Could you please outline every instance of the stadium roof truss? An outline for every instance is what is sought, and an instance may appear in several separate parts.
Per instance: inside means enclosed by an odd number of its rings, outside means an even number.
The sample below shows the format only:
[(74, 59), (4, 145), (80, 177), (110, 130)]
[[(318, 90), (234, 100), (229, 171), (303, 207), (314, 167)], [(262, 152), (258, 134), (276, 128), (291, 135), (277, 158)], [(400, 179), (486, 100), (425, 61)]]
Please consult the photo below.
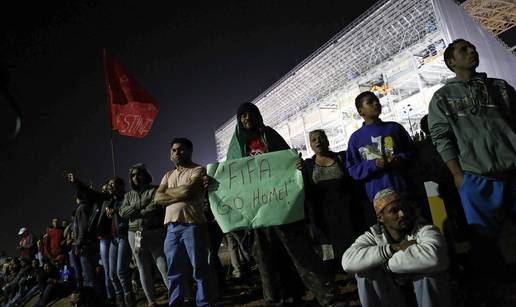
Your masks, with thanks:
[(504, 32), (510, 29), (516, 25), (516, 0), (469, 0), (462, 4), (463, 8), (476, 20), (495, 35), (499, 35)]
[[(352, 102), (354, 98), (360, 91), (369, 90), (375, 86), (384, 87), (384, 95), (379, 94), (384, 110), (384, 118), (405, 122), (403, 114), (409, 112), (416, 114), (424, 112), (422, 107), (407, 103), (395, 106), (399, 102), (420, 93), (424, 96), (423, 89), (441, 84), (451, 74), (442, 61), (442, 54), (446, 45), (443, 34), (439, 31), (433, 6), (431, 0), (384, 0), (378, 2), (293, 69), (253, 101), (260, 109), (266, 124), (279, 130), (292, 146), (306, 151), (307, 133), (311, 128), (325, 128), (332, 144), (332, 135), (342, 134), (348, 135), (352, 132), (341, 123), (357, 122), (359, 118)], [(223, 161), (235, 126), (235, 119), (231, 119), (215, 132), (218, 159)], [(344, 140), (339, 139), (334, 150), (341, 150), (345, 148)], [(312, 119), (304, 119), (310, 114), (319, 114)], [(301, 119), (301, 124), (294, 124)]]

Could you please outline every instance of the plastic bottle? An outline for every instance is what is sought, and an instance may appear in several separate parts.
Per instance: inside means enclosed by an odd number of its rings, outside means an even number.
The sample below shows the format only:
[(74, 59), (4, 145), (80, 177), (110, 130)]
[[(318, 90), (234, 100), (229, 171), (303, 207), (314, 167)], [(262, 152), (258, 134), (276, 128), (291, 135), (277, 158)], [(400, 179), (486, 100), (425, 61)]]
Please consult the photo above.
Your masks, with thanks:
[(61, 280), (66, 282), (66, 280), (67, 282), (70, 276), (70, 272), (68, 268), (68, 265), (64, 265), (64, 267), (61, 271)]

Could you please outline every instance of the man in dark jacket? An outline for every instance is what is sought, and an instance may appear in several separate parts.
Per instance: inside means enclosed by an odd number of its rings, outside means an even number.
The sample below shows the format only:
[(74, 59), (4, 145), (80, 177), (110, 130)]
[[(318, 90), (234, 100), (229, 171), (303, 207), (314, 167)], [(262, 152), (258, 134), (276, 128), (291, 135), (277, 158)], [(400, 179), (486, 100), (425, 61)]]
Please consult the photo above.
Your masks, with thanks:
[[(315, 296), (322, 306), (329, 306), (333, 304), (334, 298), (333, 288), (328, 287), (329, 281), (323, 280), (323, 269), (321, 260), (307, 242), (309, 241), (307, 230), (303, 220), (289, 224), (258, 229), (254, 229), (254, 256), (261, 276), (264, 300), (269, 304), (282, 304), (290, 296), (297, 300), (304, 294), (297, 289), (285, 289), (292, 284), (292, 280), (301, 277), (303, 283)], [(253, 103), (244, 103), (237, 109), (237, 125), (228, 149), (227, 160), (236, 159), (264, 153), (289, 149), (288, 143), (273, 129), (264, 125), (260, 110)], [(292, 275), (292, 271), (285, 272), (285, 268), (294, 266), (300, 277)], [(278, 259), (284, 258), (283, 262)]]
[(151, 184), (153, 179), (144, 164), (137, 164), (130, 169), (129, 176), (131, 191), (127, 192), (122, 205), (119, 211), (121, 217), (129, 220), (128, 239), (139, 270), (143, 290), (150, 306), (157, 306), (152, 275), (152, 266), (155, 264), (158, 268), (164, 283), (167, 284), (167, 266), (163, 246), (165, 240), (166, 232), (163, 226), (164, 214), (164, 208), (155, 204), (153, 200), (157, 186)]
[(77, 192), (76, 200), (77, 204), (73, 218), (73, 230), (76, 240), (75, 251), (75, 255), (79, 257), (79, 263), (81, 267), (83, 281), (83, 285), (98, 289), (98, 285), (95, 279), (95, 271), (98, 255), (96, 252), (96, 239), (95, 234), (91, 231), (90, 226), (93, 210), (93, 206), (88, 196), (88, 189), (86, 185), (78, 180), (73, 173), (68, 173), (68, 181), (76, 186)]

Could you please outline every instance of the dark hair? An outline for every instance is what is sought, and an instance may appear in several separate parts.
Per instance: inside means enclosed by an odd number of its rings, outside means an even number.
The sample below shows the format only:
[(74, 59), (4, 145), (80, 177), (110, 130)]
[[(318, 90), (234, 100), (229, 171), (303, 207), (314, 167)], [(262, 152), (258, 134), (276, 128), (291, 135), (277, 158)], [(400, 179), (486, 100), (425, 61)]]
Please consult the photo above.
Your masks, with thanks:
[(430, 131), (429, 133), (428, 120), (428, 115), (429, 114), (425, 115), (421, 118), (420, 125), (421, 130), (426, 134), (424, 135), (429, 135)]
[(111, 177), (106, 181), (106, 184), (109, 184), (110, 181), (112, 181), (116, 184), (118, 184), (125, 185), (124, 181), (121, 177), (115, 176)]
[(327, 138), (327, 136), (324, 130), (322, 129), (315, 129), (317, 130), (313, 130), (309, 132), (309, 138), (312, 134), (317, 133), (319, 133), (323, 135), (323, 136)]
[(361, 93), (355, 98), (355, 105), (358, 112), (360, 112), (360, 108), (362, 108), (363, 103), (363, 99), (368, 96), (373, 98), (375, 101), (380, 102), (379, 99), (373, 92), (369, 91), (365, 91)]
[(453, 59), (453, 55), (455, 47), (456, 44), (462, 42), (469, 42), (464, 39), (460, 38), (455, 40), (448, 45), (444, 52), (444, 61), (447, 67), (452, 71), (454, 70), (449, 66), (448, 61), (451, 59)]
[(153, 180), (151, 175), (147, 169), (144, 163), (138, 163), (130, 168), (129, 173), (129, 179), (130, 185), (132, 189), (136, 189), (131, 179), (133, 173), (137, 171), (138, 172), (142, 172), (140, 173), (144, 176), (146, 183), (147, 184), (148, 184), (152, 183), (152, 179)]
[(171, 141), (170, 145), (171, 149), (173, 145), (176, 144), (180, 144), (186, 147), (191, 150), (193, 150), (193, 145), (192, 141), (187, 138), (181, 137), (177, 137), (179, 138), (175, 138)]
[(237, 122), (239, 123), (242, 115), (247, 112), (254, 114), (256, 117), (257, 122), (258, 126), (263, 126), (263, 118), (259, 109), (255, 104), (249, 102), (245, 102), (239, 106), (236, 113), (237, 117)]

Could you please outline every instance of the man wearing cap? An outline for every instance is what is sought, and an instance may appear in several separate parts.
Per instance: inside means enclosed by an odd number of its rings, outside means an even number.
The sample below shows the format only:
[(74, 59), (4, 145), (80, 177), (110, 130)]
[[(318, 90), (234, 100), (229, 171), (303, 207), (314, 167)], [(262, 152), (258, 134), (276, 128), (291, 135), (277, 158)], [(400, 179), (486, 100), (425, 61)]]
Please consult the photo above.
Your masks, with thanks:
[(17, 247), (20, 253), (20, 257), (23, 258), (33, 259), (36, 253), (36, 243), (34, 239), (34, 237), (25, 227), (21, 227), (18, 233), (18, 235), (22, 237), (21, 238), (19, 243)]
[(424, 220), (416, 216), (413, 209), (400, 197), (399, 193), (391, 189), (384, 189), (377, 193), (373, 201), (378, 223), (370, 228), (366, 233), (360, 236), (344, 254), (342, 260), (342, 265), (345, 271), (356, 274), (359, 295), (362, 306), (412, 306), (414, 301), (404, 295), (405, 289), (414, 294), (418, 306), (451, 306), (452, 302), (445, 271), (449, 263), (445, 241), (438, 229), (433, 225), (426, 224)]

